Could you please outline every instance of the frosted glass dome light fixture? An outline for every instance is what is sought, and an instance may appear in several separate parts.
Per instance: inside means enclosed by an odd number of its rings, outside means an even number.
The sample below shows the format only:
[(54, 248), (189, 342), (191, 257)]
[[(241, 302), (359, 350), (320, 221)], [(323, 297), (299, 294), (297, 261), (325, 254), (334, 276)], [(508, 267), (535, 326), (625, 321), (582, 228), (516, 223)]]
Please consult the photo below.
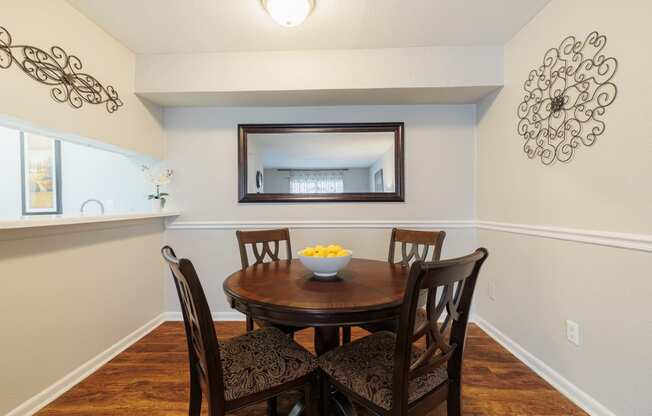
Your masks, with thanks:
[(300, 25), (306, 19), (313, 9), (315, 5), (315, 0), (262, 0), (263, 6), (273, 19), (280, 25), (287, 27), (292, 27)]

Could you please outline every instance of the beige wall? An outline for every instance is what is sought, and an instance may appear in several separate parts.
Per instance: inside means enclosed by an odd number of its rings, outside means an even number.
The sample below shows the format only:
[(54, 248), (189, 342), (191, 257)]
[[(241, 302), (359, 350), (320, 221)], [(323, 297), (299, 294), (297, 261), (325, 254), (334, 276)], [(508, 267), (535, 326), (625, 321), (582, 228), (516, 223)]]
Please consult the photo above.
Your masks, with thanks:
[[(499, 94), (484, 101), (478, 108), (477, 208), (478, 220), (650, 235), (652, 231), (650, 179), (652, 175), (652, 119), (649, 115), (648, 103), (652, 93), (652, 79), (648, 74), (652, 61), (643, 46), (652, 36), (648, 18), (652, 13), (652, 3), (643, 0), (626, 2), (554, 0), (505, 46), (505, 87)], [(478, 233), (479, 243), (489, 248), (491, 255), (480, 283), (476, 305), (479, 315), (604, 406), (599, 414), (646, 416), (652, 414), (652, 365), (648, 355), (652, 341), (652, 322), (649, 318), (649, 302), (652, 295), (652, 284), (649, 280), (652, 253), (483, 230)], [(620, 65), (615, 78), (619, 97), (606, 110), (606, 131), (591, 148), (580, 148), (571, 163), (544, 167), (540, 161), (528, 159), (522, 150), (523, 142), (517, 131), (516, 109), (524, 94), (523, 84), (530, 70), (540, 65), (544, 52), (571, 33), (582, 38), (595, 29), (609, 37), (605, 53), (617, 57)], [(565, 340), (565, 319), (577, 321), (581, 327), (582, 344), (578, 348)], [(493, 281), (496, 285), (496, 301), (489, 300), (488, 288)]]
[(164, 241), (162, 220), (158, 219), (110, 226), (91, 225), (78, 226), (72, 233), (69, 227), (61, 227), (53, 234), (32, 238), (4, 240), (0, 237), (0, 274), (3, 278), (0, 293), (0, 331), (3, 335), (0, 350), (0, 414), (4, 414), (43, 390), (163, 312), (163, 289), (161, 281), (163, 266), (158, 250)]
[(65, 51), (78, 57), (83, 65), (83, 70), (97, 78), (102, 84), (114, 86), (124, 104), (113, 114), (108, 113), (104, 105), (85, 105), (80, 109), (74, 109), (68, 104), (55, 102), (50, 95), (50, 88), (31, 79), (15, 65), (7, 69), (0, 69), (0, 122), (17, 121), (65, 137), (79, 137), (94, 140), (160, 159), (163, 154), (162, 113), (160, 109), (143, 101), (134, 94), (136, 58), (134, 54), (73, 8), (65, 0), (2, 0), (0, 7), (2, 20), (0, 24), (7, 29), (13, 38), (13, 44), (33, 45), (46, 50), (55, 45), (62, 47)]
[[(167, 108), (165, 114), (169, 163), (178, 173), (171, 187), (172, 202), (182, 210), (181, 222), (198, 221), (206, 223), (230, 221), (235, 222), (234, 228), (244, 221), (275, 221), (279, 223), (301, 221), (431, 221), (472, 220), (474, 216), (474, 106), (380, 106), (376, 107), (227, 108)], [(237, 204), (237, 123), (326, 122), (358, 122), (405, 121), (406, 203), (266, 204)], [(181, 256), (189, 256), (197, 265), (213, 312), (225, 312), (230, 310), (225, 301), (221, 285), (224, 278), (240, 267), (234, 229), (174, 229), (167, 231), (167, 238)], [(386, 259), (390, 230), (386, 229), (299, 229), (291, 230), (295, 251), (309, 244), (332, 241), (342, 243), (361, 257)], [(475, 248), (475, 232), (471, 229), (450, 229), (443, 255), (452, 256), (469, 252)], [(178, 302), (167, 277), (167, 310), (178, 310)]]

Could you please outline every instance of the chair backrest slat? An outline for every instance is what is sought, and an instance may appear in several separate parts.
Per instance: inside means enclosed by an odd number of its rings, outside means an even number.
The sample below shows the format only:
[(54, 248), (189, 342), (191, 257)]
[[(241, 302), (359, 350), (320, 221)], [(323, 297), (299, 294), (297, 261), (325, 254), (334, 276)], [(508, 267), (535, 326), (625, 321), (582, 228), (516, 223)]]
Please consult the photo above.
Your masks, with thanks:
[(219, 353), (219, 348), (211, 313), (201, 284), (195, 269), (191, 261), (187, 259), (177, 259), (172, 247), (166, 246), (161, 249), (164, 258), (171, 270), (181, 307), (187, 341), (191, 377), (196, 377), (211, 410), (210, 414), (224, 414), (225, 402), (222, 366)]
[[(461, 366), (471, 303), (479, 272), (488, 254), (487, 249), (481, 248), (473, 253), (463, 257), (437, 262), (415, 262), (411, 268), (401, 313), (396, 345), (393, 387), (393, 414), (407, 414), (409, 380), (420, 376), (438, 366), (446, 364), (450, 381), (461, 384)], [(428, 290), (426, 309), (426, 321), (418, 328), (414, 328), (419, 299), (419, 295), (422, 290)], [(428, 337), (427, 349), (412, 363), (412, 351), (413, 343), (424, 337)]]
[[(289, 231), (286, 227), (285, 229), (266, 230), (256, 231), (236, 231), (239, 247), (242, 267), (243, 269), (249, 266), (249, 259), (247, 251), (247, 246), (251, 247), (255, 260), (254, 264), (259, 264), (268, 261), (276, 261), (280, 260), (279, 254), (280, 250), (280, 243), (285, 241), (286, 245), (287, 259), (292, 260), (292, 252)], [(269, 245), (273, 242), (273, 248)]]
[[(414, 261), (439, 261), (444, 240), (446, 233), (443, 231), (421, 231), (400, 229), (394, 228), (391, 235), (388, 259), (389, 263), (400, 263), (407, 267)], [(400, 245), (401, 258), (396, 262), (396, 246), (398, 242)], [(428, 255), (432, 249), (432, 254), (429, 260)]]

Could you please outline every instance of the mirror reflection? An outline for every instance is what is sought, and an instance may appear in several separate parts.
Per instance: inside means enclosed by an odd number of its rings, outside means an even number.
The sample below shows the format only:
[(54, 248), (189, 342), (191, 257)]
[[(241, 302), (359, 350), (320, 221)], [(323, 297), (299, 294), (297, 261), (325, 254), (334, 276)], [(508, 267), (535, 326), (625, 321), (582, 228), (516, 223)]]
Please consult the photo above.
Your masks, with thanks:
[(247, 192), (253, 194), (314, 194), (337, 193), (380, 193), (395, 192), (395, 141), (394, 132), (343, 132), (325, 133), (321, 132), (289, 133), (249, 133), (247, 139)]

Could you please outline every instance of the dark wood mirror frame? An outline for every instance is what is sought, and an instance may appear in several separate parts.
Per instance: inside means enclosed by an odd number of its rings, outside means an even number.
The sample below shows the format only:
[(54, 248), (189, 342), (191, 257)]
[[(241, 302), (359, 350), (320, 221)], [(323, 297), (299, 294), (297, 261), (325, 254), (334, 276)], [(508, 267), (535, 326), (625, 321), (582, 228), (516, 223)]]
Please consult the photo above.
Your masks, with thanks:
[[(238, 124), (239, 143), (238, 148), (238, 179), (239, 201), (244, 203), (255, 202), (269, 203), (274, 202), (403, 202), (405, 185), (404, 170), (404, 122), (392, 122), (388, 123), (339, 123), (317, 124)], [(247, 134), (298, 133), (345, 133), (365, 132), (390, 132), (394, 134), (394, 141), (395, 187), (394, 192), (337, 193), (328, 193), (318, 194), (248, 193), (247, 160)]]

